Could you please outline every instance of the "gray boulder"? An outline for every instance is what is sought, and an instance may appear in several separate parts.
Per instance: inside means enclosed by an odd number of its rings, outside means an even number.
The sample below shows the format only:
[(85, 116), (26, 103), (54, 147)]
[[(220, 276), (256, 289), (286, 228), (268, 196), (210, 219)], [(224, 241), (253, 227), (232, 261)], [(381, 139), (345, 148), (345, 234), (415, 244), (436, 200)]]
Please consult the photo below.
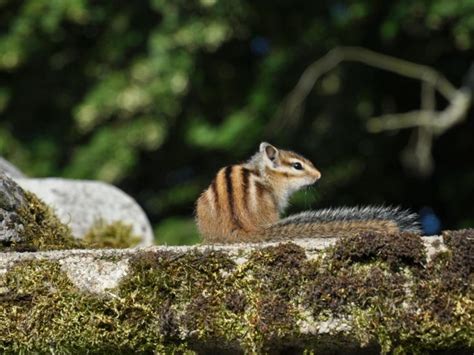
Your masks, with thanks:
[(12, 164), (6, 160), (4, 158), (0, 157), (0, 172), (3, 172), (13, 178), (25, 178), (26, 176), (17, 168)]
[(118, 221), (131, 225), (134, 233), (142, 238), (140, 246), (152, 245), (154, 236), (147, 216), (134, 199), (116, 187), (102, 182), (53, 178), (24, 179), (20, 178), (16, 180), (24, 189), (35, 193), (38, 197), (55, 210), (56, 214), (62, 222), (70, 226), (73, 234), (76, 238), (82, 238), (87, 231), (96, 223), (100, 221), (111, 223)]
[(21, 224), (21, 220), (17, 212), (26, 202), (23, 190), (10, 178), (7, 175), (0, 171), (0, 243), (4, 245), (22, 241), (22, 233), (25, 227)]

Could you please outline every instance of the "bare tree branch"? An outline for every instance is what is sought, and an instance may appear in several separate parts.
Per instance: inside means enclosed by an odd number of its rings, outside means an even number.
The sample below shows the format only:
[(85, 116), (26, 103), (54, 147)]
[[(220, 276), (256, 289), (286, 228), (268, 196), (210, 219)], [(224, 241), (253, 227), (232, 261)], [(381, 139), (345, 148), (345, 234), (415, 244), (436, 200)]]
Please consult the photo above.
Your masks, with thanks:
[[(434, 169), (434, 159), (432, 155), (433, 135), (433, 128), (429, 125), (425, 125), (415, 128), (411, 134), (409, 143), (401, 154), (402, 163), (420, 176), (427, 176), (431, 174)], [(423, 112), (420, 119), (425, 120), (431, 120), (436, 107), (435, 89), (432, 85), (426, 82), (422, 82), (421, 87), (421, 105)]]
[[(274, 122), (271, 126), (272, 131), (276, 128), (275, 124), (281, 128), (287, 125), (297, 125), (303, 113), (305, 101), (319, 78), (335, 68), (341, 63), (345, 61), (361, 63), (421, 81), (421, 109), (405, 113), (389, 114), (371, 118), (366, 125), (370, 132), (379, 132), (389, 130), (397, 130), (407, 128), (415, 128), (408, 145), (401, 156), (405, 165), (424, 177), (432, 172), (434, 165), (431, 152), (434, 138), (440, 135), (450, 128), (464, 119), (472, 103), (472, 88), (468, 84), (459, 89), (455, 88), (444, 76), (433, 68), (371, 51), (367, 49), (358, 47), (336, 47), (321, 58), (314, 62), (305, 69), (295, 87), (284, 100), (278, 110)], [(443, 111), (436, 111), (436, 92), (440, 93), (449, 103)], [(469, 83), (474, 82), (474, 65), (466, 76)]]
[(336, 47), (321, 58), (314, 62), (305, 69), (295, 87), (284, 100), (276, 115), (276, 121), (285, 121), (293, 125), (300, 119), (304, 109), (304, 102), (319, 78), (335, 68), (341, 63), (345, 61), (352, 62), (358, 62), (381, 69), (393, 72), (403, 76), (419, 80), (430, 84), (449, 101), (456, 93), (456, 89), (443, 75), (432, 68), (378, 53), (361, 47)]
[(434, 133), (438, 136), (456, 124), (464, 119), (472, 102), (472, 94), (469, 90), (459, 89), (448, 106), (443, 111), (423, 110), (417, 110), (404, 113), (382, 115), (370, 119), (367, 124), (368, 130), (374, 133), (378, 133), (382, 131), (391, 130), (395, 130), (418, 127), (429, 127), (433, 128)]

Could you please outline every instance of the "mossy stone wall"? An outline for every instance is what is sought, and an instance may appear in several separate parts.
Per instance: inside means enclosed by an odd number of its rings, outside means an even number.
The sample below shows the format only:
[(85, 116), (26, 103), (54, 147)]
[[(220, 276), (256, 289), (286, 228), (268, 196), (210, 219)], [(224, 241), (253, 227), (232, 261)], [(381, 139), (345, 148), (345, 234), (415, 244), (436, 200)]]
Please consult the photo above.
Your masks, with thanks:
[(266, 245), (246, 245), (223, 247), (157, 247), (144, 249), (106, 250), (73, 250), (31, 253), (4, 253), (0, 258), (0, 351), (14, 353), (76, 353), (131, 352), (146, 353), (199, 352), (259, 353), (272, 352), (298, 353), (307, 352), (419, 353), (435, 351), (471, 351), (474, 347), (473, 252), (473, 230), (445, 233), (443, 238), (421, 238), (414, 234), (353, 236), (339, 240), (324, 248), (328, 240)]

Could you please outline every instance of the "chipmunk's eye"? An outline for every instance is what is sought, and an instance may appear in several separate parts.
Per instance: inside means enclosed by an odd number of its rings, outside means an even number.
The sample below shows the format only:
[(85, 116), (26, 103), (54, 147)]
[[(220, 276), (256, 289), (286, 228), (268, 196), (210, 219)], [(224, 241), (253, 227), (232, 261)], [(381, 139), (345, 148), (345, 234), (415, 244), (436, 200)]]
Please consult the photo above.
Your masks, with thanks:
[(296, 162), (292, 164), (293, 168), (297, 170), (303, 170), (303, 167), (301, 163), (300, 162)]

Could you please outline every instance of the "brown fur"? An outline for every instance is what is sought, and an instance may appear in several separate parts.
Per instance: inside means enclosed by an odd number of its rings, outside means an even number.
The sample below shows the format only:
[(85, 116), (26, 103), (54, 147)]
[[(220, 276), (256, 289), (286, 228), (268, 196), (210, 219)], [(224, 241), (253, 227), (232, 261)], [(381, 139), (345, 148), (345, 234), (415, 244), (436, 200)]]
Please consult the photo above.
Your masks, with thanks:
[[(201, 194), (197, 202), (196, 211), (196, 218), (198, 227), (206, 242), (211, 243), (219, 242), (224, 243), (238, 242), (247, 239), (249, 235), (255, 235), (262, 227), (276, 222), (279, 218), (278, 211), (271, 189), (255, 172), (240, 165), (234, 165), (220, 170), (216, 176), (215, 183), (219, 198), (217, 202), (213, 197), (213, 184)], [(230, 179), (226, 177), (226, 169), (230, 174)]]

